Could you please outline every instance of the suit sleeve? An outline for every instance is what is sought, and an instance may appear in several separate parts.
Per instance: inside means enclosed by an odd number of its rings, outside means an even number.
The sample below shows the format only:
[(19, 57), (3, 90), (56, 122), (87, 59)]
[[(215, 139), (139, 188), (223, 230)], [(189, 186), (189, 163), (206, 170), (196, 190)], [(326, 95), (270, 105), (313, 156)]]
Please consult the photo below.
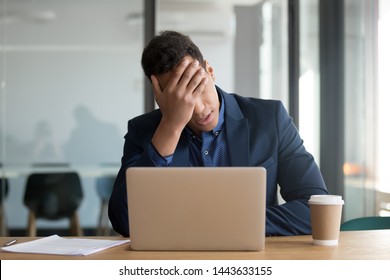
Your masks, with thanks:
[(277, 182), (280, 188), (281, 196), (286, 203), (279, 205), (268, 206), (266, 210), (266, 231), (267, 235), (288, 235), (311, 234), (310, 210), (308, 200), (312, 194), (328, 194), (323, 178), (317, 165), (312, 155), (306, 151), (301, 138), (291, 118), (281, 103), (278, 103), (277, 108), (276, 118), (278, 138), (278, 161)]
[(125, 141), (122, 159), (121, 162), (121, 167), (118, 173), (109, 202), (108, 214), (113, 228), (117, 233), (127, 237), (130, 236), (128, 218), (127, 200), (126, 179), (126, 168), (134, 166), (156, 166), (148, 153), (146, 141), (140, 140), (138, 135), (136, 126), (132, 120), (128, 124), (128, 131), (125, 137)]

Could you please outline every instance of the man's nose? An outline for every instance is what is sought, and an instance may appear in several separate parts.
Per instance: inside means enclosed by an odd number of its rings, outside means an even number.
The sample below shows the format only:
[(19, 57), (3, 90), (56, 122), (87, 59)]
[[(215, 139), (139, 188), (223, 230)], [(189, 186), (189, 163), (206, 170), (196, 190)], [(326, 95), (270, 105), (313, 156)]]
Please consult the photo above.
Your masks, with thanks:
[(195, 103), (194, 113), (198, 115), (199, 115), (200, 113), (201, 115), (204, 110), (205, 106), (203, 100), (199, 98), (196, 104)]

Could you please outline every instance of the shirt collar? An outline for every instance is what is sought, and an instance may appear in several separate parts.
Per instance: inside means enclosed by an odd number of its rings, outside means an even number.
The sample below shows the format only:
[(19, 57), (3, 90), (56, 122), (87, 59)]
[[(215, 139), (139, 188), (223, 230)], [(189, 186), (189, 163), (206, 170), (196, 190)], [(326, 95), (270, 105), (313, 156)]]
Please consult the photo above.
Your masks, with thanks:
[(220, 99), (220, 104), (219, 117), (217, 126), (213, 129), (213, 132), (218, 132), (222, 130), (224, 124), (225, 118), (225, 102), (222, 94), (218, 91), (217, 90), (219, 101)]

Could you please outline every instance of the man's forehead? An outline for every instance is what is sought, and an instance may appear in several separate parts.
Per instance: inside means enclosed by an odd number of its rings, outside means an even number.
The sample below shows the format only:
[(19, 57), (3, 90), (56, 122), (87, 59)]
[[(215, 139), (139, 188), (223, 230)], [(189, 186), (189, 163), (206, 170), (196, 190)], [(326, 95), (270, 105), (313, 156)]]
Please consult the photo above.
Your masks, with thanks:
[(175, 67), (171, 70), (162, 74), (160, 74), (156, 75), (157, 78), (159, 82), (161, 90), (164, 90), (174, 70), (175, 71), (179, 65), (184, 59), (188, 59), (188, 60), (190, 63), (195, 60), (193, 57), (189, 56), (184, 56)]

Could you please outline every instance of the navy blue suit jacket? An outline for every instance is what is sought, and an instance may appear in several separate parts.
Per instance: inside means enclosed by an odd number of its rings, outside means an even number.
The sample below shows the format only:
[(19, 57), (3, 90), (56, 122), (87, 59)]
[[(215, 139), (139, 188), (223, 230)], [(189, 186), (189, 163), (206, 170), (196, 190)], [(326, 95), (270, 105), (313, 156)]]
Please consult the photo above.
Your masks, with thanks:
[[(294, 235), (311, 233), (310, 212), (307, 201), (312, 194), (328, 194), (321, 174), (311, 154), (307, 152), (292, 119), (288, 114), (280, 101), (256, 99), (226, 93), (217, 87), (218, 92), (223, 95), (225, 102), (225, 121), (227, 142), (232, 166), (263, 166), (267, 171), (267, 184), (266, 235)], [(125, 172), (128, 167), (141, 166), (154, 166), (146, 151), (161, 118), (161, 110), (155, 110), (149, 113), (136, 117), (128, 122), (128, 132), (125, 137), (124, 152), (122, 159), (122, 165), (119, 171), (109, 203), (109, 217), (115, 231), (124, 236), (129, 236)], [(172, 166), (189, 166), (189, 146), (184, 130), (173, 155)], [(285, 203), (279, 205), (278, 198), (278, 185), (280, 189), (280, 193)]]

